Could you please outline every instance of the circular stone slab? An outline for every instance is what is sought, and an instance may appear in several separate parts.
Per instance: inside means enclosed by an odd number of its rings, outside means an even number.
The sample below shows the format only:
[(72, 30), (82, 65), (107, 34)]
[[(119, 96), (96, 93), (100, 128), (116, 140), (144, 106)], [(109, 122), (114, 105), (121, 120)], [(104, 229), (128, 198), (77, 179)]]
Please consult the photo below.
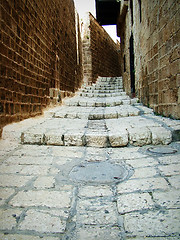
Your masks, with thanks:
[(153, 153), (164, 154), (173, 154), (177, 152), (177, 150), (166, 146), (161, 146), (157, 147), (152, 147), (148, 148), (148, 151)]
[(117, 165), (106, 162), (95, 162), (93, 163), (82, 164), (74, 167), (70, 173), (70, 178), (74, 181), (94, 182), (102, 183), (119, 182), (123, 181), (133, 175), (133, 170), (129, 166), (121, 165)]

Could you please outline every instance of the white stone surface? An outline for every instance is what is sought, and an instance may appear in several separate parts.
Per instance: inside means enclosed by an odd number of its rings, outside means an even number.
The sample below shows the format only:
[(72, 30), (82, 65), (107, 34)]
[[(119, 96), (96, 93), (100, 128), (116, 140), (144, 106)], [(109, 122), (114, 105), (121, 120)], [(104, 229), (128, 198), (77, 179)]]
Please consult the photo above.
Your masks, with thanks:
[(148, 178), (146, 179), (128, 180), (128, 181), (120, 183), (117, 185), (117, 189), (118, 193), (124, 193), (140, 191), (151, 191), (156, 189), (157, 190), (161, 189), (163, 190), (167, 190), (169, 188), (167, 183), (165, 179), (163, 178)]
[(166, 176), (179, 175), (180, 173), (180, 164), (173, 164), (169, 165), (161, 166), (158, 167), (162, 175)]
[(105, 200), (101, 199), (101, 201), (99, 201), (95, 199), (92, 199), (88, 200), (79, 200), (77, 207), (78, 215), (77, 214), (77, 219), (78, 223), (84, 224), (87, 225), (93, 225), (100, 224), (105, 225), (110, 224), (112, 225), (117, 224), (117, 219), (115, 207), (115, 203), (109, 202)]
[(50, 191), (42, 190), (34, 191), (31, 190), (27, 191), (22, 191), (18, 193), (17, 194), (10, 202), (11, 206), (21, 207), (40, 206), (53, 207), (60, 208), (64, 208), (64, 207), (68, 208), (70, 207), (71, 199), (70, 200), (71, 193), (67, 191)]
[(0, 186), (3, 187), (20, 187), (25, 186), (28, 182), (28, 181), (32, 179), (32, 177), (30, 176), (24, 176), (14, 175), (16, 174), (12, 175), (4, 174), (2, 175), (0, 175)]
[(55, 184), (55, 180), (53, 176), (47, 176), (49, 177), (41, 176), (43, 177), (38, 177), (34, 183), (34, 187), (38, 189), (44, 188), (46, 189), (53, 188)]
[(15, 191), (15, 190), (11, 188), (3, 188), (5, 189), (0, 189), (0, 205), (3, 205), (4, 204), (6, 199), (7, 199), (16, 192)]
[(133, 128), (128, 128), (129, 135), (129, 139), (130, 143), (131, 144), (135, 146), (141, 146), (146, 145), (151, 143), (151, 133), (147, 127), (143, 127), (137, 126)]
[(161, 236), (161, 237), (170, 235), (173, 233), (179, 233), (179, 227), (180, 211), (179, 209), (177, 210), (170, 210), (166, 212), (162, 212), (156, 211), (157, 212), (150, 211), (146, 213), (134, 213), (126, 214), (124, 218), (125, 231), (126, 230), (127, 232), (127, 236), (128, 234), (132, 235), (141, 236), (147, 237), (145, 236)]
[(117, 201), (117, 205), (118, 211), (120, 214), (128, 213), (129, 212), (141, 210), (146, 209), (151, 209), (154, 205), (154, 204), (149, 193), (144, 193), (138, 194), (140, 193), (134, 193), (132, 194), (122, 195), (118, 197)]
[(19, 229), (24, 231), (27, 230), (40, 232), (45, 233), (63, 233), (65, 230), (66, 226), (66, 222), (60, 219), (60, 217), (55, 216), (51, 215), (51, 211), (48, 212), (50, 213), (43, 213), (36, 210), (28, 210), (25, 217), (24, 221), (22, 221), (19, 227)]
[(162, 207), (171, 208), (180, 208), (180, 190), (169, 190), (171, 191), (161, 192), (155, 192), (153, 193), (153, 197), (154, 201)]
[(21, 215), (22, 211), (21, 211), (18, 209), (0, 209), (0, 230), (12, 230), (16, 225), (17, 224), (16, 219), (17, 218)]
[(86, 187), (82, 187), (79, 191), (79, 196), (88, 198), (91, 197), (97, 197), (112, 196), (112, 192), (109, 186), (84, 186)]

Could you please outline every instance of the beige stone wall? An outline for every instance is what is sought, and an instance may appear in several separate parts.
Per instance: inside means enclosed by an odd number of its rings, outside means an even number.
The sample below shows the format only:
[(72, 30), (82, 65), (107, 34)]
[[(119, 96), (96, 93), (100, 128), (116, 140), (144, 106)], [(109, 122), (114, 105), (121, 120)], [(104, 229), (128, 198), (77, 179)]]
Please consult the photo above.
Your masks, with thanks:
[(88, 15), (86, 21), (85, 28), (83, 34), (83, 56), (84, 60), (83, 64), (84, 70), (84, 80), (87, 84), (91, 84), (96, 81), (98, 76), (119, 76), (121, 75), (120, 68), (120, 46), (113, 41), (109, 35), (104, 29), (103, 27), (99, 25), (95, 18), (90, 14)]
[(180, 21), (180, 6), (178, 0), (167, 0), (145, 1), (141, 1), (141, 23), (140, 20), (140, 7), (139, 0), (132, 1), (133, 5), (133, 26), (132, 23), (131, 16), (130, 1), (125, 1), (128, 6), (128, 10), (124, 18), (121, 15), (119, 19), (118, 30), (119, 34), (121, 37), (121, 59), (125, 56), (126, 62), (126, 70), (125, 72), (122, 65), (122, 73), (124, 81), (124, 87), (128, 94), (131, 94), (129, 58), (129, 40), (132, 32), (134, 37), (135, 73), (135, 82), (136, 94), (139, 98), (141, 102), (153, 108), (157, 113), (179, 119), (180, 117), (180, 91), (179, 64), (180, 66), (179, 57), (179, 43), (180, 35), (179, 31)]
[(73, 0), (39, 0), (21, 0), (17, 1), (11, 0), (0, 1), (0, 16), (1, 23), (0, 46), (1, 82), (0, 80), (0, 127), (8, 123), (39, 114), (41, 113), (43, 108), (49, 104), (50, 98), (56, 98), (58, 94), (58, 90), (61, 89), (63, 94), (74, 92), (80, 87), (82, 79), (82, 49), (79, 26), (78, 17), (75, 11)]

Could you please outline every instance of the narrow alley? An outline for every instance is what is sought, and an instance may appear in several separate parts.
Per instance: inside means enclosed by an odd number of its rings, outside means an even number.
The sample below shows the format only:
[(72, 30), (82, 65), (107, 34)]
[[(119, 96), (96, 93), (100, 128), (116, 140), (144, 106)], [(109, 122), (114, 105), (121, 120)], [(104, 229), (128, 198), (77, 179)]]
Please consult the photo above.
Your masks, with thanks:
[(62, 105), (45, 111), (43, 116), (32, 118), (5, 126), (0, 144), (1, 165), (0, 170), (0, 207), (0, 239), (5, 240), (68, 240), (111, 240), (136, 239), (175, 240), (180, 239), (180, 188), (179, 182), (180, 178), (180, 142), (178, 141), (180, 125), (180, 121), (155, 115), (151, 109), (140, 104), (137, 98), (130, 99), (123, 91), (121, 77), (113, 78), (99, 77), (96, 84), (80, 89), (73, 98), (65, 98)]

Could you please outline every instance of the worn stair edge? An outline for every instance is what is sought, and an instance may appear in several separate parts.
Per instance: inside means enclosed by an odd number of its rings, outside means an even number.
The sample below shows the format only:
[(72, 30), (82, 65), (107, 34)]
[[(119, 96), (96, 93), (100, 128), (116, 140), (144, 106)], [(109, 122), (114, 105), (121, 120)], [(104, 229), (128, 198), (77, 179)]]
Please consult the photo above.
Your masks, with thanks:
[(125, 129), (119, 129), (119, 131), (115, 129), (108, 130), (107, 132), (97, 132), (99, 133), (93, 132), (84, 133), (85, 130), (76, 131), (75, 133), (66, 132), (58, 133), (44, 133), (40, 132), (38, 133), (26, 132), (21, 134), (21, 143), (24, 144), (50, 145), (63, 146), (76, 146), (99, 147), (124, 147), (128, 145), (138, 146), (151, 145), (149, 144), (157, 145), (161, 144), (163, 145), (167, 145), (171, 143), (173, 139), (172, 137), (173, 133), (169, 130), (162, 127), (142, 127), (132, 128)]

